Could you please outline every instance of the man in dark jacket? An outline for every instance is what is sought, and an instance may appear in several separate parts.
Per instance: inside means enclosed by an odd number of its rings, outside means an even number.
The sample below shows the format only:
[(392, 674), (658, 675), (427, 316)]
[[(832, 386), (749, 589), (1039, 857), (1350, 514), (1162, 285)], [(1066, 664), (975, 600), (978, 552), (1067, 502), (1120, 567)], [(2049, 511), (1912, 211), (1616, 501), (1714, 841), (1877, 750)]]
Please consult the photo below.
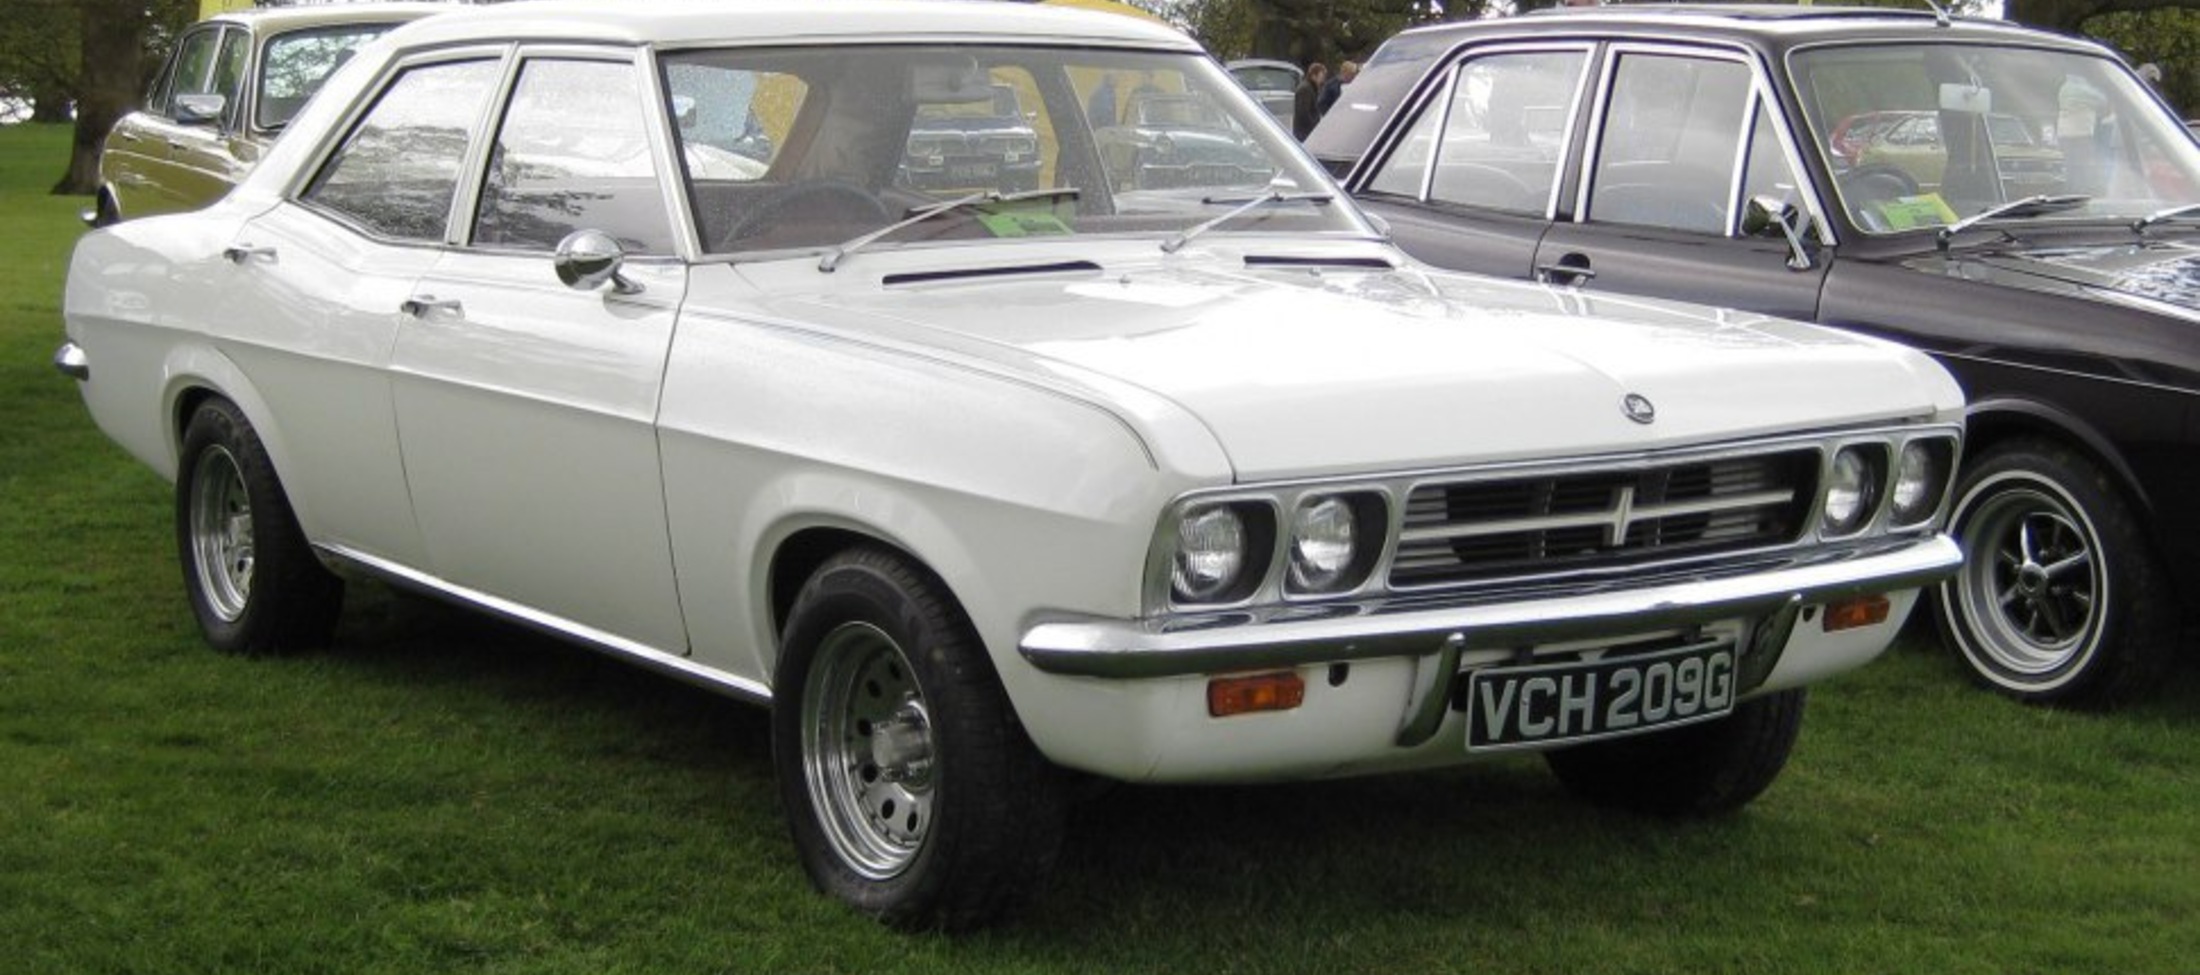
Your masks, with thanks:
[(1294, 107), (1293, 130), (1295, 136), (1302, 140), (1312, 131), (1320, 117), (1318, 102), (1321, 90), (1328, 77), (1327, 67), (1318, 61), (1310, 64), (1294, 92)]

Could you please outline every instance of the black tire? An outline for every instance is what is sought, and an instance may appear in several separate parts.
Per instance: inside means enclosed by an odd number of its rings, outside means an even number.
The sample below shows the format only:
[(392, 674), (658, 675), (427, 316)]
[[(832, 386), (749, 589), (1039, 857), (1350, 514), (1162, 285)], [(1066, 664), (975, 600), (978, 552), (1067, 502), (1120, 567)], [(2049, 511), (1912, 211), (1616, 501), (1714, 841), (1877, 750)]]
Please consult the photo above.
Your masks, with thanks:
[(303, 536), (261, 441), (235, 404), (215, 398), (198, 406), (185, 429), (175, 488), (176, 522), (179, 556), (189, 599), (205, 640), (220, 651), (248, 654), (269, 654), (326, 645), (341, 607), (343, 584), (317, 561)]
[(774, 762), (795, 845), (817, 888), (898, 929), (962, 930), (989, 924), (1020, 908), (1033, 898), (1057, 856), (1064, 826), (1063, 775), (1040, 756), (1020, 726), (983, 646), (937, 580), (896, 553), (865, 546), (829, 558), (808, 580), (790, 609), (775, 686), (772, 720)]
[(1959, 480), (1950, 526), (1967, 556), (1963, 570), (1936, 589), (1936, 617), (1945, 640), (1982, 685), (2029, 702), (2101, 706), (2130, 698), (2154, 686), (2176, 653), (2179, 620), (2169, 599), (2169, 582), (2130, 503), (2099, 466), (2074, 450), (2039, 439), (2016, 439), (1992, 447), (1968, 463)]
[(1800, 732), (1806, 697), (1804, 689), (1791, 689), (1744, 701), (1723, 718), (1650, 734), (1598, 742), (1546, 753), (1547, 764), (1569, 792), (1596, 805), (1664, 816), (1710, 816), (1738, 811), (1767, 789), (1780, 774)]

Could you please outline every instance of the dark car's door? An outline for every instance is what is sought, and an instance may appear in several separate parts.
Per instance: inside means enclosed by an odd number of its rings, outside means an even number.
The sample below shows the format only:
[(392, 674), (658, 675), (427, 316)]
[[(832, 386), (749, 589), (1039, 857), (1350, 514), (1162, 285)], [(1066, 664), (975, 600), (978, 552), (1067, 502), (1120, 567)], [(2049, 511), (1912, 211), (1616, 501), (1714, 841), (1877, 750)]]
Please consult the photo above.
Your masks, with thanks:
[[(1816, 235), (1815, 197), (1802, 182), (1794, 144), (1783, 134), (1750, 59), (1740, 52), (1621, 46), (1606, 68), (1583, 167), (1587, 177), (1570, 207), (1542, 238), (1533, 263), (1540, 279), (1604, 290), (1682, 299), (1807, 319), (1815, 318), (1828, 258), (1816, 255), (1799, 271), (1796, 249), (1777, 227), (1764, 228), (1755, 236), (1743, 232), (1747, 203), (1757, 197), (1796, 205), (1807, 237)], [(1438, 264), (1449, 263), (1439, 250), (1416, 253)]]
[(1529, 276), (1538, 247), (1564, 191), (1563, 179), (1593, 49), (1587, 44), (1506, 46), (1470, 51), (1448, 67), (1442, 84), (1431, 89), (1405, 124), (1392, 126), (1385, 144), (1376, 148), (1354, 177), (1352, 189), (1370, 211), (1388, 221), (1395, 240), (1410, 253), (1440, 266), (1512, 277)]

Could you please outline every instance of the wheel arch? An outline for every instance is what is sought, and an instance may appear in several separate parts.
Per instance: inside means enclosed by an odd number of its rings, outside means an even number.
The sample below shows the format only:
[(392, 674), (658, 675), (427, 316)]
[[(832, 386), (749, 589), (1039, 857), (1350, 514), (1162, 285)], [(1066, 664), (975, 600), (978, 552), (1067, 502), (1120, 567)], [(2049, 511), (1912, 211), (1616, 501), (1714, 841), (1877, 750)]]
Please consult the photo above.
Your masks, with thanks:
[(1965, 455), (1974, 458), (1996, 444), (2027, 436), (2056, 441), (2082, 453), (2108, 473), (2118, 488), (2149, 521), (2155, 516), (2155, 504), (2128, 461), (2105, 434), (2081, 418), (2052, 404), (2016, 397), (1991, 397), (1971, 403), (1966, 415)]
[[(230, 359), (211, 347), (196, 344), (176, 347), (165, 362), (166, 386), (162, 397), (166, 405), (164, 426), (166, 471), (171, 478), (177, 476), (183, 440), (192, 417), (201, 404), (218, 397), (235, 405), (252, 426), (281, 482), (290, 456), (279, 424), (273, 422), (273, 412), (253, 382)], [(286, 498), (302, 526), (312, 522), (297, 498)]]

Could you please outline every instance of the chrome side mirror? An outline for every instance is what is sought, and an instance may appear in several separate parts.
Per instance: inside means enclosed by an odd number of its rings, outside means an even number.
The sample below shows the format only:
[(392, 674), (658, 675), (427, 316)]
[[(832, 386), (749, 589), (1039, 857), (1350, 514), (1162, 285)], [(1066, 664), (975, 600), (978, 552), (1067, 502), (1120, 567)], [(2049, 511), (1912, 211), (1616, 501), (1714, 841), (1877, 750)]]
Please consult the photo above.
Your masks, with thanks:
[(1789, 269), (1796, 271), (1810, 270), (1814, 265), (1809, 248), (1802, 236), (1801, 227), (1803, 218), (1801, 209), (1790, 201), (1772, 195), (1758, 195), (1750, 198), (1747, 203), (1742, 225), (1743, 234), (1754, 237), (1767, 236), (1775, 227), (1786, 238), (1790, 246), (1790, 254), (1786, 264)]
[(601, 231), (586, 229), (571, 233), (561, 240), (554, 253), (554, 268), (561, 282), (576, 290), (593, 291), (609, 283), (614, 293), (624, 295), (638, 294), (644, 289), (620, 274), (625, 255), (616, 239)]
[(172, 110), (175, 121), (185, 125), (205, 125), (218, 123), (226, 107), (226, 97), (216, 93), (177, 94), (173, 101)]

